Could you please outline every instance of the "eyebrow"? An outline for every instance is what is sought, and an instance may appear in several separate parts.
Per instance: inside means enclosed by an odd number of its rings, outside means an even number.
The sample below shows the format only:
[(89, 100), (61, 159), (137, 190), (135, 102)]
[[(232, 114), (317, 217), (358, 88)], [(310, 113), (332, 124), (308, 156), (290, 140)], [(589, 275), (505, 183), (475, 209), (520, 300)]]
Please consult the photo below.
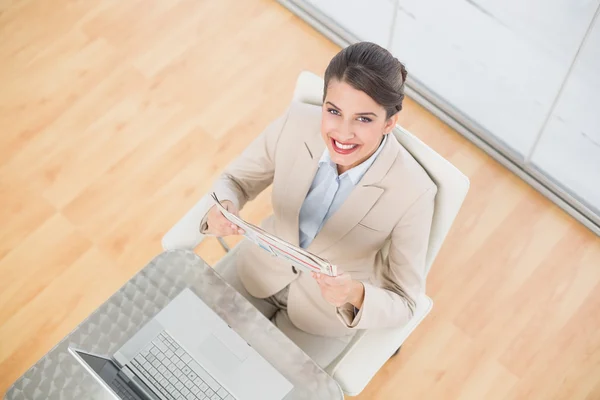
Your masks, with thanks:
[[(363, 112), (361, 113), (356, 113), (355, 115), (363, 116), (370, 115), (377, 117), (377, 116), (375, 113), (371, 112)], [(340, 108), (331, 102), (329, 101), (327, 101), (326, 104), (328, 104), (339, 110), (341, 110), (341, 108)]]

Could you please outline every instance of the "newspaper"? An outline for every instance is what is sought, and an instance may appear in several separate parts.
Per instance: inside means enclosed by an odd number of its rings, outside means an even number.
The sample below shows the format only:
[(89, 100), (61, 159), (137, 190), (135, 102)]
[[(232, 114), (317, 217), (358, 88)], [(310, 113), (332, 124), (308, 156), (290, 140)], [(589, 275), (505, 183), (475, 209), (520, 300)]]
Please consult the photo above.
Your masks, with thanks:
[(295, 267), (306, 272), (316, 272), (331, 276), (337, 276), (337, 270), (335, 265), (333, 265), (326, 260), (276, 237), (265, 231), (259, 227), (245, 221), (241, 218), (229, 212), (220, 202), (215, 193), (210, 194), (222, 214), (231, 222), (243, 230), (245, 237), (267, 252), (274, 256), (282, 258), (289, 262)]

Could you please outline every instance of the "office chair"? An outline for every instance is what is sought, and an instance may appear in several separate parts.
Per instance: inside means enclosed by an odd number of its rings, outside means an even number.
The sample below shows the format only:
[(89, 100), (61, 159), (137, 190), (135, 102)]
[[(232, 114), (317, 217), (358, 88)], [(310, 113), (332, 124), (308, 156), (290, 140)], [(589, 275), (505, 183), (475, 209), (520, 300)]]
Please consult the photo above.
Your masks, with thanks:
[[(433, 302), (425, 293), (417, 300), (414, 315), (407, 325), (397, 328), (375, 329), (359, 331), (340, 355), (324, 369), (334, 378), (346, 394), (354, 396), (360, 393), (389, 358), (395, 354), (402, 344), (432, 309)], [(433, 219), (426, 259), (426, 273), (427, 275), (466, 196), (470, 184), (468, 178), (450, 163), (402, 127), (398, 126), (393, 130), (394, 137), (407, 149), (426, 171), (437, 186), (438, 190), (435, 201)], [(209, 196), (205, 196), (178, 221), (163, 237), (162, 243), (164, 250), (177, 249), (195, 249), (203, 238), (199, 228), (207, 203), (212, 201)], [(304, 71), (298, 77), (292, 100), (315, 105), (322, 105), (323, 79), (309, 72)], [(228, 254), (213, 267), (219, 272), (233, 267), (237, 247), (230, 251), (222, 239), (221, 242)], [(389, 246), (382, 251), (388, 252)]]

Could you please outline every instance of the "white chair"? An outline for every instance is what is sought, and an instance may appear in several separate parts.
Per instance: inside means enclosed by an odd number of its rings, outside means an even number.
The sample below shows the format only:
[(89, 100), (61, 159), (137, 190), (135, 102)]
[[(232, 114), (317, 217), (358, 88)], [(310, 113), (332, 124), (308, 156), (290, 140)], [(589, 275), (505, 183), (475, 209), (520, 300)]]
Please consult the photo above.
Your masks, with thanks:
[[(373, 329), (359, 332), (340, 355), (325, 369), (339, 384), (345, 393), (352, 396), (359, 394), (388, 359), (393, 355), (412, 332), (431, 310), (433, 303), (429, 296), (423, 295), (417, 302), (417, 306), (413, 317), (407, 325), (401, 328), (381, 329)], [(393, 132), (397, 140), (406, 148), (428, 173), (438, 188), (426, 261), (427, 274), (453, 222), (461, 207), (469, 188), (469, 179), (451, 164), (417, 138), (397, 125)], [(164, 236), (162, 242), (164, 249), (195, 249), (203, 238), (198, 229), (206, 203), (210, 199), (205, 196), (179, 221)], [(302, 72), (298, 78), (293, 96), (293, 100), (316, 105), (322, 105), (323, 79), (309, 72)], [(216, 271), (221, 271), (232, 266), (236, 251), (235, 249), (215, 265)]]

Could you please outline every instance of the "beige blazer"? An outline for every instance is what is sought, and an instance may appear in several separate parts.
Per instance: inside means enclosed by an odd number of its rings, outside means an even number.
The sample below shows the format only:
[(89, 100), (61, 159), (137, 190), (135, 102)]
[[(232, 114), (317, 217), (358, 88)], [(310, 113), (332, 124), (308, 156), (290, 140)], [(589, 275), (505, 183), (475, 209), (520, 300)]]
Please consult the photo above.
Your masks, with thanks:
[[(238, 275), (250, 294), (259, 298), (271, 296), (289, 284), (288, 313), (291, 321), (300, 329), (313, 334), (328, 336), (341, 336), (353, 333), (355, 329), (383, 328), (403, 325), (410, 319), (415, 307), (415, 300), (424, 289), (426, 252), (437, 188), (424, 170), (396, 140), (388, 140), (375, 161), (341, 207), (324, 225), (307, 250), (323, 257), (365, 285), (364, 305), (355, 319), (351, 304), (338, 308), (322, 299), (319, 287), (310, 274), (293, 271), (289, 264), (272, 256), (248, 241), (241, 242), (237, 260)], [(212, 188), (220, 199), (232, 201), (240, 209), (272, 183), (273, 214), (260, 223), (262, 228), (296, 245), (299, 241), (299, 212), (318, 168), (318, 162), (325, 148), (320, 132), (321, 107), (293, 102), (286, 112), (269, 126), (228, 166)], [(207, 232), (204, 220), (200, 231)]]

